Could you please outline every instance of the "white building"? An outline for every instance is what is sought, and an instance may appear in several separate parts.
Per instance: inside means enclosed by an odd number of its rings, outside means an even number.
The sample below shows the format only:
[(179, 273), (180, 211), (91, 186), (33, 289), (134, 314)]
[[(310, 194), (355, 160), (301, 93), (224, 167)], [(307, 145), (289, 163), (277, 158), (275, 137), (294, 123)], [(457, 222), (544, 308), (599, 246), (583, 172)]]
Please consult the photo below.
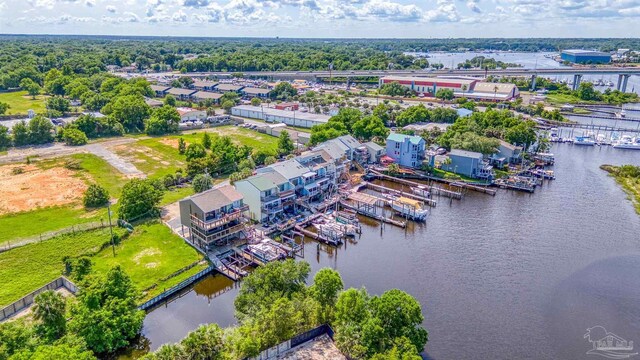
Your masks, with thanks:
[(254, 119), (259, 119), (268, 122), (283, 123), (288, 125), (306, 128), (310, 128), (313, 126), (327, 123), (330, 117), (326, 115), (318, 114), (314, 114), (306, 112), (282, 110), (261, 106), (242, 105), (231, 108), (231, 114), (236, 116)]
[(287, 179), (277, 172), (269, 172), (252, 176), (243, 180), (237, 181), (234, 185), (237, 191), (243, 195), (244, 203), (249, 206), (249, 213), (252, 220), (263, 222), (273, 222), (282, 212), (291, 207), (293, 207), (296, 196), (294, 187)]
[(205, 111), (184, 107), (178, 107), (176, 109), (180, 115), (181, 121), (182, 123), (187, 122), (204, 121), (207, 116)]

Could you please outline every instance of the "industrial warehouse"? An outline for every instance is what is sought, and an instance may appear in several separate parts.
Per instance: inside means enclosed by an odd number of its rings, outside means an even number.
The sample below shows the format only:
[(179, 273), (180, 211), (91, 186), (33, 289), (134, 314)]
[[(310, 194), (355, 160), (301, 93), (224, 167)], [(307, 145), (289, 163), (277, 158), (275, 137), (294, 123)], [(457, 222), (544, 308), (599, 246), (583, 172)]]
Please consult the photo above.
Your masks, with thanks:
[(440, 78), (418, 77), (387, 76), (380, 79), (379, 84), (381, 87), (385, 84), (396, 82), (419, 95), (433, 97), (441, 89), (445, 89), (452, 90), (455, 97), (462, 97), (485, 101), (508, 101), (520, 96), (518, 88), (514, 84), (485, 82), (472, 78)]

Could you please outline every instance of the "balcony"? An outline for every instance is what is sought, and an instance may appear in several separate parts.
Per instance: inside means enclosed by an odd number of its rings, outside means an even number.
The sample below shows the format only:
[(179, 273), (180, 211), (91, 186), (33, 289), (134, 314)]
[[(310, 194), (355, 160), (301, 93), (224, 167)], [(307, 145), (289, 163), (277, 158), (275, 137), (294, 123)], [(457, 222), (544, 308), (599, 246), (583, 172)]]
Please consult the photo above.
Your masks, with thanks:
[(193, 234), (208, 245), (214, 242), (230, 236), (242, 231), (245, 230), (246, 227), (244, 223), (240, 223), (240, 224), (229, 227), (209, 235), (206, 235), (198, 230), (194, 228), (192, 230)]
[(279, 197), (282, 199), (287, 198), (293, 196), (295, 196), (295, 190), (293, 189), (290, 190), (282, 191), (279, 193)]
[(268, 214), (274, 214), (282, 211), (283, 210), (282, 205), (279, 204), (275, 206), (267, 206), (265, 205), (261, 206), (262, 211)]
[(277, 200), (281, 198), (279, 196), (274, 194), (274, 195), (265, 196), (261, 197), (261, 202), (264, 204), (272, 202)]
[(232, 221), (239, 219), (243, 217), (245, 212), (249, 210), (249, 205), (245, 205), (237, 209), (235, 209), (230, 213), (226, 214), (220, 217), (208, 220), (202, 220), (195, 216), (195, 214), (191, 214), (191, 224), (196, 226), (204, 231), (208, 231), (224, 225)]

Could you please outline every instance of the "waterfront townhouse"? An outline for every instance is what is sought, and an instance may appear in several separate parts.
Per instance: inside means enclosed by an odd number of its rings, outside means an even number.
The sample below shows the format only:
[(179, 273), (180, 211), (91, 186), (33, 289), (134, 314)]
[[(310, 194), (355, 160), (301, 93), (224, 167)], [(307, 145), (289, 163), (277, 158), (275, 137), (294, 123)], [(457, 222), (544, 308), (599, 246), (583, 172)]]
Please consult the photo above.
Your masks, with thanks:
[(366, 162), (368, 163), (375, 164), (380, 162), (381, 157), (385, 155), (385, 148), (372, 141), (368, 142), (363, 144), (363, 145), (367, 150), (368, 157)]
[(471, 178), (482, 179), (486, 179), (490, 180), (493, 179), (493, 167), (488, 164), (484, 159), (481, 153), (456, 149), (452, 149), (448, 155), (449, 161), (444, 161), (441, 167), (444, 170), (448, 171)]
[(295, 159), (291, 159), (285, 161), (276, 163), (256, 170), (257, 174), (263, 173), (276, 172), (283, 176), (288, 181), (292, 184), (296, 192), (296, 193), (300, 193), (304, 186), (303, 174), (304, 175), (309, 172), (309, 168), (301, 164)]
[(275, 171), (255, 175), (243, 180), (235, 182), (236, 190), (243, 195), (243, 200), (245, 204), (249, 206), (249, 215), (251, 219), (263, 223), (269, 223), (273, 222), (284, 212), (292, 211), (295, 203), (296, 194), (293, 185), (284, 177)]
[(334, 188), (337, 183), (335, 164), (332, 157), (326, 151), (322, 150), (308, 151), (303, 153), (296, 158), (298, 162), (310, 170), (303, 175), (304, 186), (300, 194), (313, 200), (322, 198), (324, 193)]
[(348, 173), (349, 167), (350, 161), (347, 156), (348, 148), (341, 142), (334, 139), (323, 143), (315, 147), (313, 150), (322, 150), (326, 152), (331, 158), (335, 166), (335, 177), (337, 181), (342, 178)]
[(392, 159), (396, 163), (401, 166), (413, 168), (417, 168), (421, 166), (422, 162), (425, 158), (425, 142), (423, 138), (419, 136), (413, 136), (393, 133), (388, 136), (386, 143), (386, 155)]
[(243, 196), (229, 184), (185, 198), (179, 202), (180, 218), (185, 236), (196, 246), (204, 250), (210, 250), (218, 245), (222, 245), (242, 237), (246, 227), (246, 213), (250, 209), (243, 201)]

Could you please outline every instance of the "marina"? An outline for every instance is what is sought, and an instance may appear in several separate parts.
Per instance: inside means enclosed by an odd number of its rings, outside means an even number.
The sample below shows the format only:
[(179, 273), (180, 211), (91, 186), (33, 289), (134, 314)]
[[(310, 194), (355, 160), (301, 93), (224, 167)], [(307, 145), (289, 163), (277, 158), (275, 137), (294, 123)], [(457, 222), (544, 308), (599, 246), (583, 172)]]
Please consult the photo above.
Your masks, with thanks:
[[(637, 298), (630, 291), (640, 285), (630, 274), (640, 266), (640, 259), (635, 255), (640, 222), (624, 193), (609, 176), (598, 168), (603, 163), (640, 165), (637, 152), (616, 150), (611, 147), (579, 147), (555, 143), (551, 150), (556, 161), (554, 172), (557, 179), (531, 197), (527, 193), (498, 191), (494, 198), (474, 192), (465, 193), (464, 201), (440, 202), (425, 224), (408, 221), (406, 227), (384, 226), (361, 215), (362, 234), (358, 241), (348, 239), (338, 246), (321, 245), (320, 252), (306, 252), (303, 258), (311, 263), (313, 273), (325, 266), (340, 269), (346, 286), (365, 287), (376, 295), (393, 286), (412, 292), (424, 305), (425, 324), (442, 335), (430, 339), (426, 350), (427, 358), (494, 358), (496, 345), (519, 342), (522, 346), (502, 348), (501, 353), (505, 358), (570, 359), (585, 353), (584, 329), (593, 326), (592, 322), (605, 321), (619, 332), (632, 334), (640, 331), (633, 319), (639, 314), (618, 309), (638, 308)], [(143, 348), (156, 349), (163, 343), (177, 341), (202, 322), (215, 322), (223, 326), (234, 324), (233, 303), (237, 289), (235, 283), (220, 275), (206, 278), (176, 299), (150, 312), (145, 320)], [(594, 276), (607, 281), (622, 277), (628, 280), (623, 286), (618, 280), (610, 282), (604, 295)], [(597, 203), (610, 209), (606, 216), (592, 204)], [(620, 225), (610, 228), (608, 218), (616, 218)], [(304, 242), (315, 247), (316, 241), (307, 237)], [(460, 339), (476, 339), (458, 347)], [(387, 187), (400, 189), (403, 185), (390, 183)], [(565, 312), (567, 304), (573, 304), (573, 312)], [(614, 264), (610, 261), (621, 257), (622, 261)], [(521, 226), (516, 232), (512, 225), (517, 223)]]

